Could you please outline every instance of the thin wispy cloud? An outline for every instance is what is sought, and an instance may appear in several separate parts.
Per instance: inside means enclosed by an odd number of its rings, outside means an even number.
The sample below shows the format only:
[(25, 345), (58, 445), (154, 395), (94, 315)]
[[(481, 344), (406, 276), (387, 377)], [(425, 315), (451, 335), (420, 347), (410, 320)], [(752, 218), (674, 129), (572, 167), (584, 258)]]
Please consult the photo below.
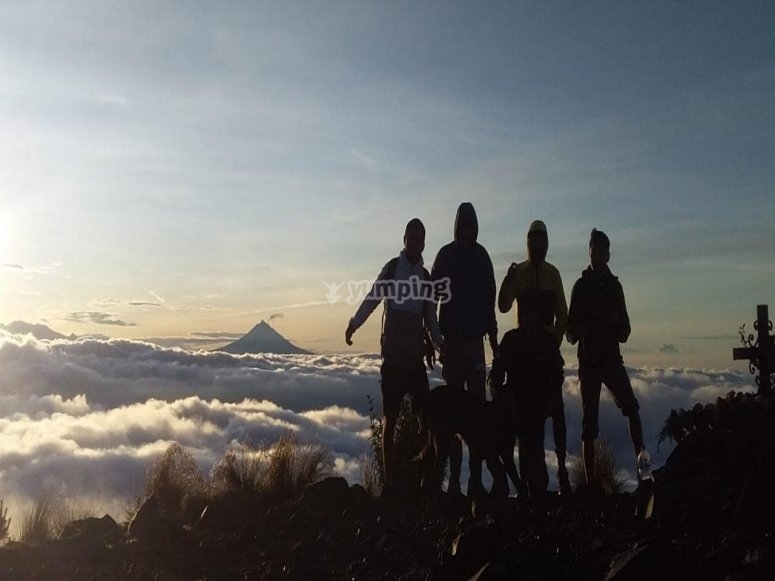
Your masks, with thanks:
[(43, 275), (51, 274), (59, 271), (62, 265), (61, 263), (53, 263), (44, 265), (36, 266), (8, 263), (0, 264), (4, 268), (21, 271), (32, 274)]
[(94, 96), (94, 101), (100, 104), (106, 105), (119, 106), (124, 106), (128, 105), (129, 101), (126, 97), (117, 94), (109, 93), (100, 93)]
[(126, 327), (135, 326), (135, 324), (121, 320), (117, 314), (97, 311), (86, 311), (82, 312), (72, 312), (67, 314), (63, 319), (67, 321), (79, 323), (86, 323), (111, 326)]

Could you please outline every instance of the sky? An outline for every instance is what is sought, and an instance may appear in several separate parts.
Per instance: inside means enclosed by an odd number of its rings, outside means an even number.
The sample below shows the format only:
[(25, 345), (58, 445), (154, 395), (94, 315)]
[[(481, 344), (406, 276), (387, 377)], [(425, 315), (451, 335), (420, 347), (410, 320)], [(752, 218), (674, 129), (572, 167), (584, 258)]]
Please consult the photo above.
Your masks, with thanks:
[[(548, 259), (560, 269), (567, 294), (587, 262), (587, 242), (592, 226), (605, 230), (612, 240), (610, 267), (623, 284), (634, 329), (624, 356), (633, 365), (726, 369), (742, 323), (751, 328), (758, 303), (772, 303), (775, 227), (775, 5), (767, 1), (605, 2), (178, 2), (96, 1), (0, 2), (0, 298), (0, 322), (43, 322), (59, 332), (131, 338), (192, 338), (195, 333), (238, 334), (275, 314), (272, 325), (296, 344), (319, 353), (378, 351), (379, 317), (374, 316), (347, 349), (342, 335), (355, 306), (326, 300), (327, 283), (369, 280), (400, 250), (405, 222), (417, 215), (427, 227), (425, 262), (430, 267), (439, 248), (451, 240), (456, 207), (464, 200), (474, 203), (480, 223), (479, 240), (490, 252), (499, 284), (511, 262), (524, 259), (527, 226), (536, 218), (546, 221), (550, 242)], [(515, 325), (513, 312), (498, 317), (502, 332)]]
[[(369, 450), (370, 415), (381, 413), (378, 382), (380, 360), (377, 354), (242, 355), (164, 348), (135, 340), (117, 339), (39, 340), (0, 331), (0, 493), (15, 528), (32, 502), (48, 495), (99, 516), (107, 511), (119, 520), (143, 493), (147, 470), (174, 441), (196, 460), (204, 476), (229, 448), (270, 444), (289, 431), (300, 439), (322, 444), (331, 452), (329, 470), (353, 483), (362, 481), (362, 461)], [(710, 402), (732, 390), (750, 391), (754, 386), (748, 371), (689, 368), (628, 367), (641, 408), (645, 440), (655, 466), (663, 465), (674, 445), (669, 441), (658, 443), (658, 434), (671, 409)], [(630, 480), (634, 479), (635, 459), (625, 420), (604, 389), (600, 412), (600, 432)], [(568, 430), (568, 451), (571, 456), (580, 455), (580, 400), (577, 368), (572, 364), (565, 369), (564, 399)], [(556, 461), (550, 429), (547, 425), (545, 448), (552, 489), (556, 489)], [(441, 383), (438, 365), (429, 378), (433, 386)], [(463, 485), (467, 480), (467, 462), (463, 463)], [(368, 397), (376, 403), (371, 411)]]

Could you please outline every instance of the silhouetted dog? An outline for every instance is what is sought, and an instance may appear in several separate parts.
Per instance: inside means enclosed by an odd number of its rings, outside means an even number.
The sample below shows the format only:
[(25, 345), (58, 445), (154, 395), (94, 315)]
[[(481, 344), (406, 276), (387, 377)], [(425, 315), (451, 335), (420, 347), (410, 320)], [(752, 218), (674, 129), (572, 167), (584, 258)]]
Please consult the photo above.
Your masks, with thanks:
[(424, 400), (420, 417), (421, 431), (425, 432), (424, 445), (417, 457), (424, 462), (423, 491), (433, 492), (432, 488), (440, 482), (451, 439), (458, 433), (463, 438), (469, 449), (469, 454), (473, 452), (486, 461), (494, 481), (491, 493), (495, 495), (508, 495), (506, 473), (516, 488), (521, 491), (521, 483), (514, 459), (514, 448), (516, 440), (516, 430), (511, 413), (510, 402), (505, 398), (497, 403), (476, 399), (461, 388), (443, 385), (430, 391)]

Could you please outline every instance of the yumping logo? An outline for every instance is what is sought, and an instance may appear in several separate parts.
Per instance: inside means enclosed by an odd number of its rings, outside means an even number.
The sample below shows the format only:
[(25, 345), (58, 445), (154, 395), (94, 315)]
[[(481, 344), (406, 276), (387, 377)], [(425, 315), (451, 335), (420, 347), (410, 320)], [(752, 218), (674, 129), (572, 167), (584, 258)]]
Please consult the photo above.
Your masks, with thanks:
[(416, 274), (405, 280), (349, 281), (345, 283), (323, 283), (328, 290), (326, 298), (331, 306), (342, 298), (338, 291), (346, 284), (348, 292), (346, 300), (347, 304), (352, 305), (358, 304), (365, 299), (378, 300), (389, 299), (399, 304), (413, 300), (426, 300), (443, 304), (451, 300), (450, 279), (446, 277), (435, 281), (423, 280)]

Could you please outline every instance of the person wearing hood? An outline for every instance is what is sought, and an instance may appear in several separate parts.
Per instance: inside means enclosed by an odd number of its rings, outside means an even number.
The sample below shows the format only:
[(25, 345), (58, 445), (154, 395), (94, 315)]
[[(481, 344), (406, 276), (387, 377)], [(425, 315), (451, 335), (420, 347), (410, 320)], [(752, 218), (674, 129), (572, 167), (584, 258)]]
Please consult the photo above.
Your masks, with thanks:
[(413, 398), (413, 408), (419, 411), (430, 389), (423, 359), (428, 355), (425, 341), (426, 330), (430, 335), (433, 345), (431, 349), (440, 347), (443, 341), (438, 325), (433, 293), (429, 292), (427, 296), (401, 292), (411, 289), (413, 281), (430, 281), (430, 275), (423, 265), (422, 253), (425, 243), (425, 227), (419, 219), (413, 218), (406, 226), (404, 237), (404, 248), (397, 257), (390, 260), (383, 268), (353, 317), (349, 321), (345, 334), (346, 344), (353, 345), (352, 336), (366, 321), (380, 303), (384, 300), (385, 310), (381, 340), (381, 352), (383, 360), (381, 367), (381, 386), (384, 418), (382, 434), (383, 470), (384, 479), (382, 495), (388, 496), (395, 492), (395, 468), (394, 435), (402, 401), (407, 394)]
[(607, 235), (594, 228), (591, 233), (589, 245), (590, 266), (584, 270), (572, 289), (567, 334), (569, 344), (578, 344), (579, 378), (582, 403), (582, 453), (587, 484), (595, 485), (595, 440), (599, 434), (598, 416), (601, 387), (604, 382), (613, 397), (614, 401), (628, 419), (630, 436), (639, 465), (641, 461), (640, 453), (644, 450), (639, 405), (623, 363), (619, 344), (627, 341), (631, 331), (630, 321), (621, 284), (608, 267), (610, 256), (610, 241)]
[[(444, 339), (444, 347), (442, 357), (442, 375), (446, 384), (464, 389), (477, 398), (486, 400), (486, 369), (484, 339), (486, 334), (493, 352), (497, 352), (497, 324), (495, 316), (495, 296), (496, 290), (493, 266), (487, 250), (478, 242), (478, 222), (475, 210), (471, 203), (465, 202), (458, 207), (454, 228), (454, 240), (440, 249), (434, 262), (431, 276), (435, 285), (445, 279), (449, 280), (449, 300), (441, 303), (439, 309), (439, 326)], [(448, 492), (459, 494), (462, 459), (462, 443), (456, 438), (450, 446), (450, 475)], [(468, 496), (477, 495), (482, 491), (482, 459), (471, 454), (469, 460)]]
[[(545, 329), (555, 336), (558, 351), (567, 327), (568, 311), (561, 277), (557, 268), (545, 260), (548, 250), (548, 235), (545, 223), (540, 220), (535, 220), (530, 225), (527, 236), (527, 259), (522, 262), (511, 264), (501, 285), (498, 296), (498, 308), (503, 313), (507, 313), (516, 302), (517, 320), (519, 326), (519, 299), (526, 289), (537, 289), (539, 300), (537, 305), (541, 322)], [(566, 466), (567, 432), (564, 410), (562, 382), (554, 394), (551, 409), (553, 435), (558, 466), (557, 476), (561, 494), (570, 494), (570, 482)]]

